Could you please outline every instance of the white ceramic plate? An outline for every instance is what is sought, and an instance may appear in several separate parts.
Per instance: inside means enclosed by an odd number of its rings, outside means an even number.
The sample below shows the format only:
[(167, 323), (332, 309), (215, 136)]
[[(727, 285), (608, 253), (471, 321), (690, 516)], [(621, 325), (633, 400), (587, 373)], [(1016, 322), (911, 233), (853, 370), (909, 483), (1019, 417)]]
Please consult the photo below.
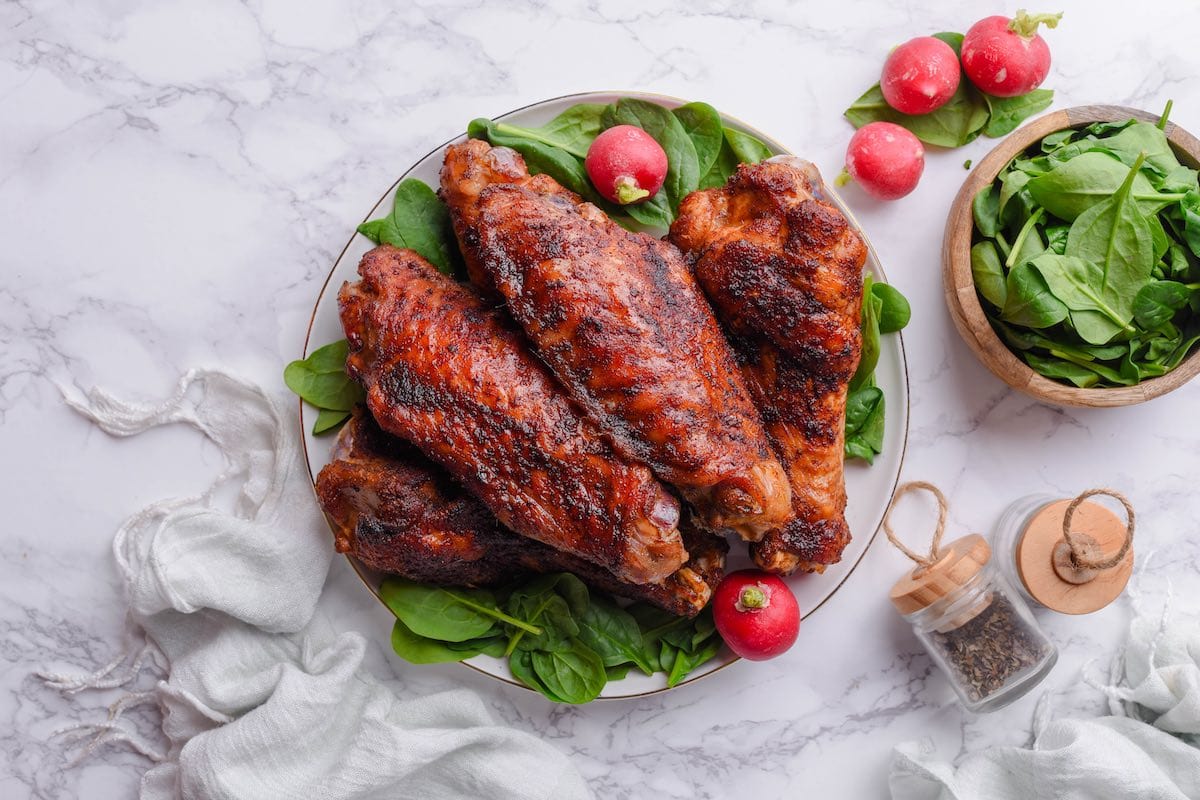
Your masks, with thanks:
[[(870, 467), (859, 461), (848, 462), (846, 473), (848, 502), (846, 514), (853, 536), (840, 562), (819, 575), (795, 575), (787, 579), (806, 618), (817, 611), (848, 578), (874, 539), (896, 487), (906, 445), (909, 406), (907, 372), (902, 340), (899, 335), (884, 335), (875, 378), (885, 394), (886, 430), (883, 452)], [(336, 293), (344, 281), (355, 281), (358, 261), (374, 245), (364, 236), (355, 234), (345, 247), (318, 296), (304, 348), (304, 356), (317, 347), (344, 337), (337, 313)], [(540, 126), (575, 103), (612, 103), (620, 97), (635, 96), (673, 108), (686, 102), (676, 98), (642, 93), (581, 93), (533, 104), (497, 117), (522, 126)], [(406, 178), (415, 177), (436, 188), (446, 142), (416, 163), (393, 184), (363, 218), (374, 219), (389, 213), (397, 183)], [(327, 462), (334, 436), (314, 437), (310, 432), (317, 412), (301, 402), (300, 419), (311, 476), (315, 476)], [(667, 690), (665, 675), (645, 676), (633, 670), (625, 679), (608, 683), (601, 698), (628, 698)], [(506, 660), (482, 655), (463, 663), (496, 678), (519, 685), (509, 671)], [(699, 668), (683, 683), (689, 683), (740, 660), (727, 650)], [(725, 125), (757, 136), (779, 155), (789, 152), (782, 144), (739, 121), (725, 116)], [(752, 566), (743, 546), (733, 543), (729, 560), (729, 570)], [(351, 558), (351, 562), (368, 587), (377, 593), (381, 576)], [(870, 242), (867, 269), (883, 280), (884, 274)], [(850, 211), (828, 185), (825, 194), (857, 226)], [(465, 133), (451, 142), (465, 140)]]

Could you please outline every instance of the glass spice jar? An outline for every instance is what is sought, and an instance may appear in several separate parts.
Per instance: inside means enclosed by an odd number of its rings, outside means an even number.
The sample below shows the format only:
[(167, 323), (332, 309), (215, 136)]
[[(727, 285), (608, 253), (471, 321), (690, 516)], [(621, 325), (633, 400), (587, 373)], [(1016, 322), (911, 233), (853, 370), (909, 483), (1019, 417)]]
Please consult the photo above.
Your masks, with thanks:
[[(998, 563), (1011, 585), (1016, 586), (1026, 600), (1060, 613), (1071, 614), (1088, 614), (1106, 607), (1122, 593), (1132, 574), (1134, 517), (1132, 505), (1122, 494), (1110, 489), (1090, 489), (1072, 500), (1045, 494), (1033, 494), (1014, 501), (999, 517), (991, 536)], [(1101, 495), (1112, 497), (1124, 507), (1127, 518), (1124, 522), (1113, 511), (1089, 499)]]
[(981, 535), (971, 534), (939, 548), (936, 544), (927, 563), (921, 564), (894, 585), (891, 594), (892, 603), (910, 624), (931, 657), (948, 678), (964, 706), (972, 712), (986, 712), (1001, 708), (1027, 693), (1049, 673), (1057, 659), (1057, 650), (1038, 626), (1025, 602), (991, 562), (991, 549)]

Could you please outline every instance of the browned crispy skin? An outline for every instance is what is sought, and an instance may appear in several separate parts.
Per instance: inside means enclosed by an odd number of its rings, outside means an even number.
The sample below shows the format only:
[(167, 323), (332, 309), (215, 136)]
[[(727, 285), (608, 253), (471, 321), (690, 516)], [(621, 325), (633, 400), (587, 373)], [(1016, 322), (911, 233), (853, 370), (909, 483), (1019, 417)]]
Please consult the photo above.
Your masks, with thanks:
[(846, 499), (843, 470), (844, 417), (848, 384), (857, 367), (861, 349), (860, 321), (865, 244), (842, 214), (814, 195), (813, 181), (820, 182), (812, 166), (794, 160), (741, 166), (725, 187), (691, 194), (682, 204), (670, 237), (689, 257), (697, 277), (734, 342), (738, 358), (767, 430), (790, 476), (795, 520), (769, 533), (751, 550), (758, 565), (772, 572), (819, 571), (838, 560), (851, 535), (844, 517)]
[(410, 444), (382, 432), (361, 406), (340, 432), (331, 460), (317, 476), (316, 489), (322, 507), (336, 526), (335, 545), (338, 552), (348, 552), (373, 569), (421, 582), (442, 585), (487, 586), (519, 578), (524, 571), (517, 566), (516, 556), (522, 542), (545, 547), (504, 530), (485, 507)]
[(361, 406), (341, 431), (330, 461), (317, 477), (316, 488), (321, 505), (334, 524), (336, 550), (350, 553), (370, 568), (435, 585), (488, 587), (516, 581), (531, 573), (569, 571), (591, 585), (617, 595), (649, 602), (678, 615), (693, 616), (703, 609), (724, 572), (725, 541), (708, 536), (699, 536), (685, 528), (684, 536), (691, 556), (688, 563), (661, 582), (640, 585), (624, 583), (597, 565), (506, 530), (481, 503), (411, 445), (382, 431)]
[(602, 423), (621, 453), (650, 465), (657, 475), (678, 488), (712, 529), (732, 529), (751, 541), (790, 518), (790, 494), (785, 473), (773, 452), (716, 320), (677, 248), (644, 234), (627, 231), (546, 175), (529, 177), (519, 157), (474, 140), (448, 148), (442, 174), (443, 195), (449, 202), (474, 276), (481, 273), (484, 284), (497, 290), (543, 360), (585, 410)]
[(351, 347), (346, 370), (366, 387), (368, 408), (382, 428), (413, 443), (478, 497), (506, 526), (519, 533), (598, 564), (631, 583), (645, 583), (665, 578), (683, 564), (687, 557), (677, 529), (679, 506), (647, 469), (616, 454), (595, 425), (581, 415), (503, 315), (486, 305), (473, 289), (453, 281), (412, 251), (382, 245), (366, 254), (359, 265), (360, 282), (343, 286), (339, 295), (340, 317)]
[(450, 209), (453, 228), (459, 241), (470, 279), (486, 297), (496, 296), (496, 288), (491, 277), (481, 264), (478, 255), (478, 197), (487, 186), (497, 183), (521, 183), (530, 180), (523, 158), (513, 150), (504, 147), (494, 148), (482, 140), (472, 139), (464, 143), (447, 148), (438, 194)]

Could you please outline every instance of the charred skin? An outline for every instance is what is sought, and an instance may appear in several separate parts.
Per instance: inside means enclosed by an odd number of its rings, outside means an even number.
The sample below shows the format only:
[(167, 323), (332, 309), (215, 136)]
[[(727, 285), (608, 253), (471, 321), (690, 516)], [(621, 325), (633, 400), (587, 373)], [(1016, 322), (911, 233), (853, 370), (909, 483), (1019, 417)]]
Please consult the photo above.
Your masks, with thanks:
[(412, 443), (484, 503), (507, 528), (594, 563), (633, 584), (664, 580), (688, 558), (678, 532), (679, 506), (646, 468), (617, 455), (594, 424), (582, 416), (504, 316), (486, 304), (472, 288), (453, 281), (412, 251), (382, 245), (367, 253), (359, 265), (360, 282), (342, 286), (338, 307), (351, 350), (346, 370), (366, 388), (368, 409), (383, 429)]
[(702, 610), (724, 573), (725, 541), (684, 529), (691, 560), (660, 583), (627, 584), (596, 565), (505, 529), (481, 503), (411, 445), (382, 431), (361, 406), (340, 432), (330, 463), (320, 472), (315, 485), (320, 503), (334, 525), (336, 550), (352, 555), (372, 569), (420, 582), (446, 586), (493, 587), (518, 581), (530, 574), (563, 571), (574, 573), (588, 584), (618, 596), (646, 601), (680, 616), (694, 616)]
[(579, 404), (605, 427), (621, 454), (648, 465), (692, 503), (706, 527), (730, 530), (751, 541), (792, 517), (787, 477), (773, 452), (719, 326), (681, 254), (671, 244), (621, 228), (604, 213), (544, 175), (529, 176), (518, 154), (474, 140), (448, 148), (442, 174), (442, 195), (449, 204), (474, 280), (501, 296), (540, 356)]
[(517, 579), (526, 572), (518, 565), (522, 539), (503, 529), (489, 511), (413, 446), (380, 430), (361, 406), (341, 430), (331, 460), (317, 476), (316, 489), (320, 504), (335, 526), (335, 546), (338, 552), (349, 553), (372, 569), (424, 583), (463, 586), (489, 586)]
[(669, 236), (684, 252), (728, 333), (747, 384), (791, 483), (794, 520), (770, 532), (751, 550), (758, 565), (771, 572), (820, 571), (838, 560), (851, 535), (844, 516), (845, 498), (843, 439), (847, 391), (861, 355), (862, 270), (866, 257), (866, 245), (836, 208), (819, 200), (813, 187), (821, 180), (811, 165), (795, 159), (741, 166), (725, 187), (692, 193), (685, 199)]

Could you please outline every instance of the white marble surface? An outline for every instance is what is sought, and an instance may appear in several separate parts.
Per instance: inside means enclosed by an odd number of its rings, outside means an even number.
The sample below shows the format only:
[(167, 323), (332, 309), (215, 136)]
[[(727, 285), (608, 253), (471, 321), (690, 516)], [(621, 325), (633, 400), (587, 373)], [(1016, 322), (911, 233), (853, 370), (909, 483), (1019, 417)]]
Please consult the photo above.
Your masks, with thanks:
[[(316, 291), (355, 223), (404, 167), (478, 115), (491, 115), (542, 98), (588, 89), (640, 89), (705, 100), (777, 136), (834, 175), (850, 132), (839, 111), (874, 80), (887, 48), (913, 34), (966, 27), (977, 16), (1014, 9), (998, 4), (890, 3), (693, 2), (662, 10), (644, 2), (520, 3), (257, 2), (116, 0), (77, 4), (8, 0), (0, 8), (0, 438), (7, 518), (0, 541), (0, 798), (113, 798), (133, 795), (144, 760), (115, 748), (73, 767), (49, 732), (112, 701), (112, 693), (78, 696), (83, 712), (30, 677), (35, 667), (101, 664), (121, 647), (122, 606), (108, 544), (119, 520), (149, 500), (192, 491), (220, 466), (215, 453), (170, 429), (122, 443), (91, 429), (61, 405), (54, 380), (154, 397), (190, 366), (219, 365), (278, 387), (281, 364), (298, 353)], [(506, 721), (559, 743), (604, 798), (783, 797), (882, 797), (892, 744), (925, 736), (949, 757), (992, 744), (1026, 742), (1034, 697), (987, 717), (964, 713), (885, 597), (904, 559), (878, 541), (840, 593), (809, 621), (795, 650), (774, 662), (736, 667), (666, 696), (564, 709), (456, 667), (420, 668), (399, 664), (380, 648), (373, 665), (417, 693), (457, 683), (477, 689)], [(942, 304), (938, 254), (944, 217), (964, 173), (961, 163), (988, 150), (986, 139), (959, 151), (931, 153), (918, 191), (890, 206), (846, 193), (916, 315), (906, 335), (913, 399), (906, 477), (933, 479), (952, 496), (954, 531), (986, 529), (1013, 497), (1046, 489), (1065, 495), (1100, 483), (1123, 488), (1140, 509), (1139, 555), (1154, 551), (1143, 586), (1155, 598), (1172, 582), (1180, 607), (1198, 607), (1200, 435), (1193, 425), (1200, 384), (1127, 410), (1071, 411), (1044, 406), (1009, 391), (980, 366), (956, 337)], [(1191, 3), (1154, 4), (1152, 13), (1131, 16), (1125, 3), (1069, 0), (1062, 26), (1050, 34), (1057, 107), (1109, 101), (1155, 110), (1174, 97), (1176, 122), (1200, 132), (1199, 10)], [(1106, 656), (1120, 642), (1129, 607), (1124, 603), (1084, 619), (1042, 617), (1063, 652), (1049, 681), (1059, 713), (1099, 714), (1102, 698), (1080, 680), (1082, 664)], [(338, 627), (359, 629), (384, 646), (388, 622), (343, 563), (336, 562), (323, 610)], [(153, 716), (142, 716), (142, 733), (153, 735)]]

